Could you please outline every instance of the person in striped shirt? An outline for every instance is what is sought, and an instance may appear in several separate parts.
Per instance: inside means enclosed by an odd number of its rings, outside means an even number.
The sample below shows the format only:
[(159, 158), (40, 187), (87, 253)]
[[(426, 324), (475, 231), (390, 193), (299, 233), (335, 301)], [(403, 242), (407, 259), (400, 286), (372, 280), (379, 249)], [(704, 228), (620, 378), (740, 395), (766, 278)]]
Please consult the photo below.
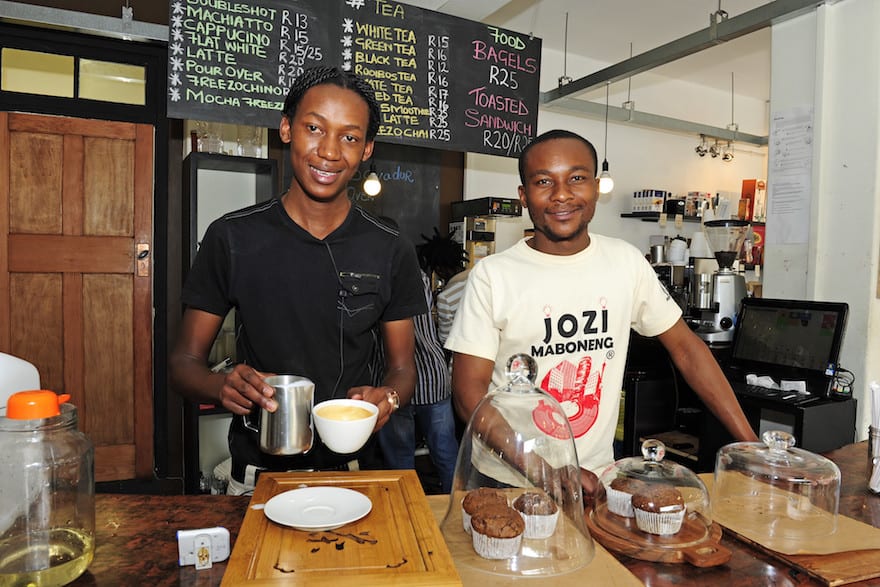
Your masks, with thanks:
[[(452, 273), (444, 265), (448, 257), (437, 254), (436, 239), (441, 237), (436, 236), (417, 247), (425, 298), (430, 311), (413, 317), (415, 340), (415, 359), (417, 374), (416, 388), (411, 402), (397, 410), (379, 433), (379, 440), (386, 466), (395, 469), (415, 469), (416, 424), (424, 435), (430, 456), (440, 481), (440, 489), (444, 494), (451, 491), (458, 452), (455, 417), (451, 402), (451, 377), (444, 349), (438, 336), (431, 310), (433, 299), (430, 274), (435, 273), (442, 279)], [(463, 251), (458, 244), (457, 262), (461, 265)], [(385, 361), (380, 357), (376, 357), (378, 364), (382, 365)], [(383, 221), (394, 224), (390, 218), (382, 217)], [(377, 346), (381, 354), (382, 344)]]
[(438, 336), (441, 344), (445, 344), (451, 330), (455, 315), (461, 301), (465, 288), (470, 270), (468, 269), (455, 274), (436, 295), (436, 303), (437, 325)]

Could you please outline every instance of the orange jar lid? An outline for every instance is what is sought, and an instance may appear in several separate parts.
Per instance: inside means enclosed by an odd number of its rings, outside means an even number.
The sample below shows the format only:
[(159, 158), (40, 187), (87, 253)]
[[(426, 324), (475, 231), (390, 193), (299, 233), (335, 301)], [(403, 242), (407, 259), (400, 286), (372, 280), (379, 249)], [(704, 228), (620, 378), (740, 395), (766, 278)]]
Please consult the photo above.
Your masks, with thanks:
[(70, 394), (59, 394), (49, 390), (33, 390), (14, 393), (8, 398), (6, 418), (23, 420), (48, 418), (60, 415), (60, 404), (67, 402), (70, 398)]

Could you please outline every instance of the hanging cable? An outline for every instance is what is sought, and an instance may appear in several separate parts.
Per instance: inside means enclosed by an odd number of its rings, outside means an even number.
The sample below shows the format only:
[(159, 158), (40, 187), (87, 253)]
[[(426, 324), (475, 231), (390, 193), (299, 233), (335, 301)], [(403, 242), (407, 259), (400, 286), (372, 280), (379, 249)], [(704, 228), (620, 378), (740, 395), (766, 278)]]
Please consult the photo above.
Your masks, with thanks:
[[(632, 76), (628, 76), (627, 95), (627, 99), (625, 104), (631, 104), (631, 88)], [(629, 56), (631, 60), (633, 56), (633, 45), (630, 41), (630, 51)]]
[(735, 124), (734, 109), (734, 72), (731, 72), (731, 125)]
[(563, 65), (563, 75), (558, 78), (558, 83), (559, 87), (569, 84), (573, 79), (567, 75), (567, 48), (568, 26), (568, 12), (565, 13), (564, 38)]
[(734, 88), (734, 72), (731, 72), (731, 121), (727, 128), (728, 130), (733, 132), (733, 137), (727, 141), (727, 146), (723, 153), (722, 160), (726, 162), (731, 162), (734, 158), (734, 142), (736, 138), (736, 133), (738, 129), (738, 125), (735, 121), (734, 108), (734, 99), (735, 95)]
[(598, 189), (600, 194), (606, 194), (612, 191), (614, 186), (614, 182), (609, 171), (609, 165), (607, 159), (608, 118), (609, 108), (609, 98), (610, 82), (606, 82), (606, 97), (605, 120), (604, 145), (603, 152), (603, 160), (601, 170), (599, 177), (599, 184)]
[[(622, 105), (623, 108), (628, 111), (628, 120), (632, 121), (635, 108), (634, 102), (631, 99), (631, 94), (632, 76), (629, 76), (627, 86), (627, 99)], [(632, 59), (633, 55), (633, 45), (630, 41), (630, 49), (629, 58)]]

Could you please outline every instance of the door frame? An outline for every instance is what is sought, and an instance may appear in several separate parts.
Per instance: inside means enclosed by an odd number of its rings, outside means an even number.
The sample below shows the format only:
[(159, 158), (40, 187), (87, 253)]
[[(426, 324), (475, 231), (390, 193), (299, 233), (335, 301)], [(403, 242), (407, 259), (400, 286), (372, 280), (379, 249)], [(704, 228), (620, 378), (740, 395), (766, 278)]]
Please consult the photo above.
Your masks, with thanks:
[[(146, 68), (145, 105), (129, 105), (82, 99), (35, 95), (0, 90), (0, 110), (148, 124), (154, 128), (153, 205), (153, 352), (152, 369), (153, 373), (154, 451), (153, 475), (159, 479), (182, 476), (182, 411), (179, 402), (169, 401), (167, 390), (168, 319), (168, 259), (179, 257), (177, 252), (169, 251), (169, 203), (174, 192), (169, 192), (169, 171), (172, 165), (181, 166), (182, 150), (173, 157), (170, 153), (169, 139), (173, 128), (183, 128), (179, 121), (169, 121), (166, 108), (167, 42), (136, 42), (0, 22), (0, 47), (46, 52), (100, 60), (108, 60), (142, 66)], [(182, 139), (175, 143), (182, 146)]]

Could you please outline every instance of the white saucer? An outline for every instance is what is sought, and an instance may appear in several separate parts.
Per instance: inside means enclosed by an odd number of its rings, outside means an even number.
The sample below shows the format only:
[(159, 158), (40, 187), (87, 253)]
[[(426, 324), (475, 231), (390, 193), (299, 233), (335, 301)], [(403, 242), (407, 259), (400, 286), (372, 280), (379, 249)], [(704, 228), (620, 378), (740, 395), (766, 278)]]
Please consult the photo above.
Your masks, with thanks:
[(274, 496), (265, 505), (264, 512), (267, 517), (276, 523), (307, 531), (321, 531), (334, 529), (362, 518), (372, 510), (372, 502), (368, 497), (358, 491), (337, 487), (306, 487), (284, 492)]

